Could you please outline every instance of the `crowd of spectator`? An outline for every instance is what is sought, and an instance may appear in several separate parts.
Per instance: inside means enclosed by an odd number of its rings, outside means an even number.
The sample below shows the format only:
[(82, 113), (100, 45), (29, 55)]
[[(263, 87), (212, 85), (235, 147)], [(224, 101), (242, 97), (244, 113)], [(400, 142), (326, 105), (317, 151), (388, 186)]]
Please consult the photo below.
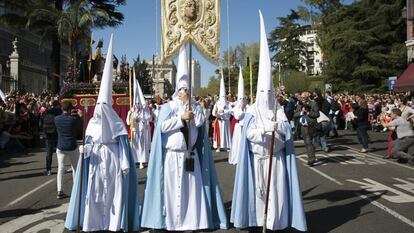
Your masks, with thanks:
[[(295, 139), (304, 139), (310, 157), (309, 164), (313, 164), (315, 146), (320, 146), (322, 151), (329, 152), (330, 150), (326, 142), (326, 137), (338, 137), (338, 129), (355, 130), (362, 147), (361, 152), (369, 152), (369, 144), (368, 131), (384, 132), (388, 134), (389, 152), (386, 158), (394, 158), (392, 147), (392, 142), (398, 138), (396, 129), (388, 125), (392, 120), (392, 109), (401, 109), (401, 117), (412, 125), (414, 121), (414, 95), (408, 95), (390, 94), (354, 95), (343, 93), (334, 94), (330, 92), (323, 93), (318, 89), (308, 92), (289, 94), (282, 89), (277, 98), (279, 104), (283, 107), (294, 133)], [(17, 153), (26, 152), (32, 148), (44, 146), (46, 150), (46, 173), (49, 173), (53, 154), (56, 148), (57, 140), (57, 133), (51, 125), (51, 120), (62, 113), (59, 96), (46, 92), (39, 95), (15, 93), (14, 92), (6, 94), (6, 100), (0, 102), (0, 126), (1, 130), (0, 141), (0, 150), (6, 153)], [(215, 117), (212, 113), (212, 108), (219, 97), (209, 95), (207, 96), (194, 98), (200, 104), (206, 116), (206, 126), (211, 140), (212, 137)], [(158, 97), (147, 101), (154, 118), (151, 124), (152, 129), (156, 123), (156, 118), (161, 106), (169, 100)], [(228, 97), (230, 107), (234, 106), (236, 99), (233, 95)], [(255, 102), (249, 99), (247, 99), (247, 103)]]

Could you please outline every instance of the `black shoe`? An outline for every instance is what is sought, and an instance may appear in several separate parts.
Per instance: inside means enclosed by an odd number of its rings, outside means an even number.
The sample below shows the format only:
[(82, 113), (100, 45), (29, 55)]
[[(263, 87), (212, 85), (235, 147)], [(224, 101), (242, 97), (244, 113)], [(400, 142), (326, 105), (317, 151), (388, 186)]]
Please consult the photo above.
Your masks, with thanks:
[(315, 162), (316, 161), (308, 161), (307, 164), (309, 167), (313, 167)]
[(61, 191), (60, 190), (57, 194), (57, 199), (62, 199), (68, 197), (66, 194)]

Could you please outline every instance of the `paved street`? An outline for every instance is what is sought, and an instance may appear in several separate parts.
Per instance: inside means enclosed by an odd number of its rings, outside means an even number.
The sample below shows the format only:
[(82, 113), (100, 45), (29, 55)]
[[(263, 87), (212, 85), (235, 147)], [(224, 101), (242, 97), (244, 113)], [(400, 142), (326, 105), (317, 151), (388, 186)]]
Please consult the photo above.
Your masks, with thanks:
[[(396, 232), (401, 233), (414, 231), (414, 167), (381, 158), (386, 152), (386, 133), (370, 133), (372, 152), (365, 154), (359, 153), (360, 146), (356, 141), (356, 137), (353, 131), (342, 131), (340, 138), (328, 140), (332, 150), (329, 154), (317, 150), (318, 165), (311, 168), (306, 165), (306, 156), (303, 144), (299, 141), (296, 148), (298, 168), (300, 175), (309, 232)], [(56, 200), (56, 173), (51, 176), (43, 176), (45, 160), (45, 154), (41, 149), (29, 154), (13, 157), (6, 155), (0, 156), (0, 232), (64, 232), (63, 224), (69, 199)], [(235, 166), (229, 165), (227, 161), (227, 153), (222, 152), (215, 155), (216, 167), (223, 193), (226, 207), (230, 210)], [(71, 184), (71, 173), (65, 175), (64, 191), (70, 195)], [(144, 188), (146, 170), (139, 170), (139, 182), (141, 195)], [(56, 156), (52, 166), (55, 173), (57, 166)], [(236, 229), (230, 229), (229, 232), (236, 232)]]

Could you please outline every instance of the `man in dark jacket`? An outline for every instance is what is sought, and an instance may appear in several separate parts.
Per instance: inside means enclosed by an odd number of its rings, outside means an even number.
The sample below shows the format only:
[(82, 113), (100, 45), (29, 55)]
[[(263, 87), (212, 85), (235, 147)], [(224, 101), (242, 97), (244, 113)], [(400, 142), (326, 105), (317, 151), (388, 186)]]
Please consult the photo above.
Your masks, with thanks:
[[(339, 101), (339, 99), (338, 95), (332, 96), (333, 95), (329, 92), (327, 92), (327, 98), (326, 98), (330, 105), (330, 109), (328, 117), (329, 117), (330, 121), (330, 128), (333, 135), (333, 137), (338, 137), (338, 133), (337, 131), (338, 125), (337, 125), (339, 113), (340, 113), (341, 107), (338, 101)], [(329, 131), (327, 136), (329, 136)]]
[(315, 148), (313, 144), (313, 139), (315, 135), (316, 131), (317, 124), (317, 119), (319, 116), (319, 109), (316, 102), (310, 99), (310, 92), (303, 92), (301, 95), (301, 102), (297, 106), (295, 113), (295, 117), (299, 117), (299, 123), (301, 126), (301, 134), (304, 140), (308, 157), (308, 162), (306, 163), (310, 166), (313, 166), (316, 160), (315, 153)]
[(45, 175), (49, 176), (52, 174), (51, 172), (52, 156), (54, 151), (56, 147), (57, 140), (57, 136), (56, 127), (54, 122), (54, 118), (62, 113), (59, 101), (55, 100), (54, 100), (51, 105), (42, 116), (42, 126), (45, 139), (46, 153), (46, 170)]
[(62, 191), (62, 182), (63, 176), (65, 169), (65, 164), (64, 162), (67, 156), (71, 162), (72, 170), (72, 175), (74, 180), (75, 174), (76, 165), (79, 155), (77, 143), (76, 139), (79, 131), (82, 130), (81, 121), (79, 116), (75, 116), (71, 114), (72, 104), (68, 101), (63, 101), (62, 106), (63, 114), (55, 118), (55, 122), (58, 136), (57, 144), (57, 148), (56, 152), (58, 161), (57, 188), (58, 193), (56, 198), (60, 199), (66, 196)]

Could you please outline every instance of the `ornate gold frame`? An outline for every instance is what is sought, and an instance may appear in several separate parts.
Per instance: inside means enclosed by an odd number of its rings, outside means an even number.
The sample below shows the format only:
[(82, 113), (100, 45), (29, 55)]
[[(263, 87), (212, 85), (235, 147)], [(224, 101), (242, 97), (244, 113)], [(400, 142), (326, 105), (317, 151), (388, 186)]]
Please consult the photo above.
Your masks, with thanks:
[[(199, 20), (194, 23), (188, 24), (181, 20), (178, 13), (180, 0), (162, 0), (161, 13), (162, 39), (161, 37), (162, 60), (166, 60), (170, 59), (178, 53), (179, 49), (184, 45), (191, 42), (195, 45), (202, 55), (207, 59), (216, 64), (219, 63), (220, 55), (220, 43), (221, 19), (220, 15), (221, 11), (221, 0), (197, 0), (202, 2), (202, 9), (200, 10), (201, 16)], [(206, 27), (207, 20), (211, 19), (211, 15), (215, 17), (215, 23), (211, 24)], [(166, 6), (168, 5), (174, 11), (169, 15), (168, 20), (166, 16), (167, 12)], [(195, 32), (196, 33), (205, 33), (199, 38), (191, 33)], [(179, 37), (174, 40), (166, 40), (167, 37)], [(174, 21), (174, 25), (169, 25), (170, 21)], [(210, 13), (210, 19), (205, 15)], [(210, 33), (210, 38), (207, 37)], [(171, 35), (175, 33), (177, 35)], [(216, 35), (211, 35), (212, 33)]]

